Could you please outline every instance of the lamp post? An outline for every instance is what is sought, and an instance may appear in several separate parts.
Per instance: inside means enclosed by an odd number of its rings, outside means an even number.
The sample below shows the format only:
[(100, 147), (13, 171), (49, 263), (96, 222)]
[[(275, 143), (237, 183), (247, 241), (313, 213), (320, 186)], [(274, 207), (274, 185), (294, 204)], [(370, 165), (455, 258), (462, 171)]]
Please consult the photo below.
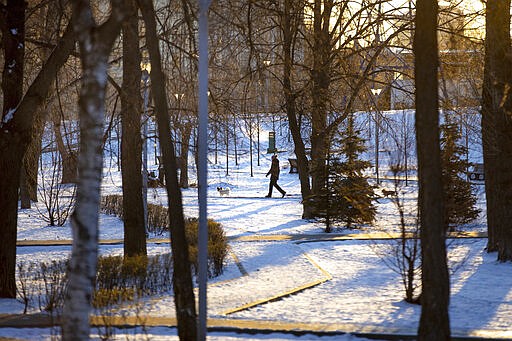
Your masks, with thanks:
[[(177, 102), (177, 108), (178, 114), (177, 116), (179, 117), (181, 113), (181, 101), (183, 98), (185, 94), (183, 93), (175, 93), (174, 96), (176, 98)], [(175, 149), (176, 151), (178, 150), (177, 141), (178, 140), (177, 136), (174, 136), (173, 140), (174, 140)], [(180, 143), (184, 143), (183, 139), (183, 135), (182, 137), (182, 142)], [(177, 133), (175, 130), (175, 134), (177, 135)], [(180, 121), (182, 121), (181, 118)], [(179, 150), (181, 150), (180, 148)]]
[(147, 206), (148, 178), (148, 171), (147, 167), (148, 157), (147, 141), (148, 129), (148, 117), (147, 113), (148, 109), (149, 85), (148, 85), (151, 66), (149, 62), (141, 62), (142, 76), (142, 80), (144, 84), (144, 95), (142, 125), (143, 125), (142, 140), (142, 174), (143, 184), (142, 188), (144, 219), (144, 224), (146, 233), (147, 235), (147, 223), (148, 211)]
[(404, 158), (405, 166), (404, 164), (405, 172), (405, 186), (408, 186), (408, 120), (407, 116), (408, 114), (402, 108), (402, 113), (404, 124), (404, 129), (403, 133), (404, 139)]
[(260, 164), (260, 118), (258, 114), (257, 116), (257, 165), (259, 168)]
[[(265, 111), (268, 116), (269, 102), (269, 94), (268, 96), (269, 88), (269, 79), (268, 68), (271, 62), (270, 60), (264, 60), (263, 63), (264, 64), (266, 68), (265, 79)], [(272, 116), (272, 129), (275, 133), (275, 123), (274, 116)]]
[[(265, 87), (265, 109), (267, 116), (269, 112), (269, 74), (268, 67), (270, 66), (271, 62), (270, 60), (264, 60), (263, 63), (264, 64), (266, 68)], [(271, 116), (272, 122), (272, 130), (269, 134), (269, 143), (267, 151), (267, 153), (275, 153), (277, 150), (275, 146), (275, 137), (276, 135), (275, 130), (276, 132), (275, 123), (275, 116), (273, 115)]]
[(377, 184), (380, 184), (379, 171), (379, 139), (380, 121), (380, 117), (377, 105), (377, 100), (379, 95), (382, 90), (383, 89), (373, 89), (372, 87), (371, 92), (374, 97), (373, 101), (375, 105), (375, 156), (375, 160), (376, 178)]
[(252, 117), (251, 113), (248, 113), (247, 116), (249, 124), (248, 129), (249, 127), (249, 137), (250, 141), (249, 145), (250, 165), (250, 177), (253, 177), (253, 134)]
[(198, 200), (199, 204), (198, 249), (198, 261), (199, 265), (198, 278), (199, 283), (198, 288), (199, 293), (198, 298), (198, 327), (197, 340), (200, 341), (206, 340), (207, 326), (207, 273), (208, 237), (207, 214), (207, 148), (208, 106), (208, 10), (212, 0), (199, 0), (198, 31), (198, 49), (199, 53), (198, 74), (198, 112), (199, 116), (198, 139)]
[(157, 152), (157, 134), (156, 130), (158, 129), (155, 128), (154, 145), (154, 164), (157, 165), (158, 165)]
[[(256, 121), (257, 139), (257, 165), (259, 168), (260, 164), (260, 119), (259, 104), (257, 99), (256, 104), (256, 109), (257, 107), (256, 114)], [(257, 89), (258, 91), (261, 87), (261, 80), (258, 80), (257, 85)], [(260, 98), (258, 97), (257, 97), (258, 99)]]

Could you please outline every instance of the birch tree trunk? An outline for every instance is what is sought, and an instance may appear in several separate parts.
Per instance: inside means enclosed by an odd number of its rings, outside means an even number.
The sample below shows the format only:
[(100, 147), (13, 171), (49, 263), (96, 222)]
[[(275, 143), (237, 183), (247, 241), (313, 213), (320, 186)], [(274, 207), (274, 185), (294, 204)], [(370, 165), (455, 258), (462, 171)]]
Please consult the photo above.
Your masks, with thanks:
[(73, 10), (72, 19), (74, 23), (74, 31), (79, 43), (82, 64), (83, 80), (79, 101), (80, 137), (80, 152), (78, 160), (79, 175), (75, 210), (71, 218), (73, 240), (72, 253), (68, 271), (68, 289), (65, 296), (62, 326), (62, 340), (88, 340), (90, 331), (89, 315), (96, 271), (98, 247), (98, 223), (101, 177), (103, 162), (102, 146), (103, 128), (105, 112), (105, 95), (107, 80), (107, 62), (113, 43), (119, 34), (124, 16), (124, 2), (120, 0), (112, 1), (112, 12), (110, 18), (99, 27), (95, 23), (89, 1), (79, 0), (73, 2)]

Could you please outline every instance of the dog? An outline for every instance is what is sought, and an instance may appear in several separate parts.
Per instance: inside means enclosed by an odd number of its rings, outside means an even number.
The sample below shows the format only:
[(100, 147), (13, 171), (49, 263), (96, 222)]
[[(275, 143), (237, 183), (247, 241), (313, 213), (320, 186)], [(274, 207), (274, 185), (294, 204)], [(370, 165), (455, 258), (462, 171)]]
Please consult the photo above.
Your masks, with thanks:
[(390, 190), (382, 189), (382, 192), (385, 197), (389, 197), (390, 196), (394, 197), (397, 196), (397, 192), (393, 190)]
[(221, 187), (217, 187), (217, 191), (219, 192), (220, 196), (229, 196), (230, 194), (230, 188), (226, 187), (226, 188)]

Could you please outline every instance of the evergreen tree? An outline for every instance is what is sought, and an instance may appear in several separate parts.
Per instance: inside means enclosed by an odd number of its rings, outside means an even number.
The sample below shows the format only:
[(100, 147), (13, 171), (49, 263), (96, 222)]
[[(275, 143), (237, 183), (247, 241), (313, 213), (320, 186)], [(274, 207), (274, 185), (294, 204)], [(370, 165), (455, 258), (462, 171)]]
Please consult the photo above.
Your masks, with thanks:
[(469, 162), (464, 158), (467, 152), (467, 148), (458, 142), (461, 138), (461, 133), (456, 123), (447, 115), (445, 115), (445, 123), (441, 125), (441, 158), (443, 182), (443, 190), (445, 194), (445, 218), (450, 229), (453, 230), (456, 225), (465, 224), (477, 218), (480, 211), (475, 207), (477, 198), (472, 192), (471, 184), (466, 178), (466, 172), (469, 166)]
[(374, 197), (374, 186), (370, 185), (367, 180), (363, 175), (363, 170), (371, 166), (369, 161), (361, 160), (360, 156), (365, 150), (364, 140), (359, 136), (359, 132), (354, 129), (352, 115), (348, 120), (347, 128), (343, 137), (336, 144), (340, 146), (339, 155), (341, 156), (333, 158), (331, 154), (326, 161), (326, 175), (327, 173), (326, 185), (316, 198), (315, 206), (318, 213), (325, 220), (326, 226), (326, 232), (331, 232), (331, 223), (338, 222), (344, 222), (347, 228), (353, 228), (358, 224), (368, 224), (373, 222), (375, 218), (376, 209), (372, 202)]

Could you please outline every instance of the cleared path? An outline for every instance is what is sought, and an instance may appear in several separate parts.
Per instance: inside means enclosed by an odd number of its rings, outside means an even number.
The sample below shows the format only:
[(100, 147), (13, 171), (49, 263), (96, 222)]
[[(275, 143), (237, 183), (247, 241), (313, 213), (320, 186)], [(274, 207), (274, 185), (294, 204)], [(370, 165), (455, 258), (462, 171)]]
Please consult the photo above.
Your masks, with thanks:
[[(282, 235), (250, 235), (230, 238), (231, 250), (240, 271), (240, 276), (223, 282), (211, 283), (208, 287), (208, 330), (236, 331), (247, 333), (291, 332), (295, 334), (340, 335), (348, 333), (353, 335), (377, 339), (412, 339), (417, 330), (367, 325), (331, 323), (288, 323), (284, 322), (231, 319), (230, 314), (291, 295), (315, 286), (331, 279), (331, 275), (312, 260), (298, 245), (302, 243), (324, 241), (363, 240), (381, 240), (401, 237), (385, 233), (355, 234), (324, 234)], [(174, 306), (173, 297), (159, 297), (151, 300), (147, 311), (142, 310), (139, 316), (110, 317), (92, 316), (92, 323), (96, 325), (129, 326), (145, 325), (175, 327), (176, 323), (175, 316), (170, 315), (154, 314), (161, 307)], [(277, 257), (287, 257), (280, 259), (276, 258), (276, 262), (294, 270), (291, 278), (281, 279), (278, 274), (261, 264), (245, 263), (238, 261), (237, 254), (244, 252), (243, 244), (247, 242), (260, 243), (264, 249)], [(32, 314), (28, 315), (0, 315), (0, 327), (15, 327), (19, 328), (34, 327), (40, 328), (52, 326), (60, 322), (44, 314)], [(468, 340), (472, 339), (487, 340), (508, 339), (511, 335), (504, 333), (498, 334), (483, 330), (452, 330), (453, 339)], [(71, 245), (71, 240), (39, 241), (18, 241), (18, 246), (38, 246)], [(486, 238), (486, 233), (458, 233), (449, 235), (452, 238)], [(101, 240), (101, 245), (123, 244), (123, 239)], [(168, 239), (148, 239), (148, 243), (169, 243)], [(246, 289), (256, 287), (262, 288), (256, 292)], [(252, 259), (253, 255), (244, 255), (243, 259)], [(281, 241), (285, 243), (267, 243)]]

